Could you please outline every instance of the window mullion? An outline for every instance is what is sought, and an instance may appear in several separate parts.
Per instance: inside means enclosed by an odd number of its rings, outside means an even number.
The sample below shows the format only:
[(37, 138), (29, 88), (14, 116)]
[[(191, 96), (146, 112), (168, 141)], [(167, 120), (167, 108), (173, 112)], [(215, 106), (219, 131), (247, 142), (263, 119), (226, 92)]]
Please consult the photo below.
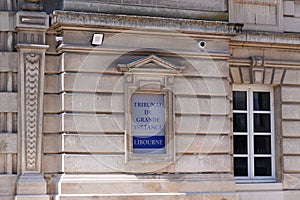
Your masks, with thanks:
[(249, 175), (250, 179), (253, 179), (254, 177), (254, 139), (253, 132), (254, 128), (253, 115), (253, 91), (250, 87), (248, 90), (248, 120), (249, 128), (248, 132), (249, 142), (248, 144), (249, 148), (249, 165), (250, 171)]

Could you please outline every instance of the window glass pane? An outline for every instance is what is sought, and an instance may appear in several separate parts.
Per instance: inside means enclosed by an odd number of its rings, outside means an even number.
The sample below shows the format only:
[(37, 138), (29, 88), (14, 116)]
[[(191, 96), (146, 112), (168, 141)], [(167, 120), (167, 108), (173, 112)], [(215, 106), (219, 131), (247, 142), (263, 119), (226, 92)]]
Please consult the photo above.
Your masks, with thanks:
[(271, 154), (271, 136), (254, 136), (254, 150), (255, 154)]
[(255, 158), (254, 161), (255, 168), (254, 171), (255, 176), (270, 176), (272, 175), (271, 170), (271, 158), (264, 158), (258, 157), (260, 158)]
[(258, 113), (254, 114), (254, 132), (267, 132), (267, 133), (271, 132), (271, 123), (270, 114), (256, 114)]
[(247, 148), (247, 135), (235, 135), (234, 138), (234, 154), (246, 154), (248, 153)]
[(247, 114), (245, 113), (234, 113), (233, 116), (233, 131), (236, 132), (247, 132)]
[(253, 100), (254, 110), (266, 111), (270, 111), (270, 93), (268, 92), (253, 92)]
[(233, 94), (233, 109), (236, 110), (247, 110), (247, 92), (245, 91), (234, 91)]
[(246, 157), (235, 157), (234, 160), (234, 175), (237, 176), (248, 176), (248, 158)]

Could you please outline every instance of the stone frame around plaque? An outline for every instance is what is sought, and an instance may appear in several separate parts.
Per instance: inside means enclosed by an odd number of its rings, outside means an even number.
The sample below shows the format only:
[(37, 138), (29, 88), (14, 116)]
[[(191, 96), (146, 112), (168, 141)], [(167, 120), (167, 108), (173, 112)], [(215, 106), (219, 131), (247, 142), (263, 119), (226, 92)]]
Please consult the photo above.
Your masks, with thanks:
[[(127, 64), (120, 64), (115, 67), (124, 74), (125, 92), (125, 116), (126, 120), (125, 137), (125, 162), (128, 163), (132, 162), (147, 163), (171, 163), (175, 161), (175, 106), (174, 81), (174, 76), (181, 74), (184, 67), (176, 66), (154, 55), (151, 55), (147, 57)], [(132, 96), (136, 94), (149, 95), (163, 95), (164, 107), (164, 138), (165, 140), (164, 151), (160, 151), (148, 153), (143, 153), (134, 151), (132, 125), (133, 121), (132, 116)]]

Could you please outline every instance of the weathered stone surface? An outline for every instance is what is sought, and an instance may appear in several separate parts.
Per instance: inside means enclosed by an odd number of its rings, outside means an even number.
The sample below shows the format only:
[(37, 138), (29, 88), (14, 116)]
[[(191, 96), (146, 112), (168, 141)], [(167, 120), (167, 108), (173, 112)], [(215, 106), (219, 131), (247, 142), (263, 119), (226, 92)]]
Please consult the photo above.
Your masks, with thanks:
[(127, 199), (134, 200), (154, 200), (158, 199), (167, 200), (214, 200), (223, 199), (238, 200), (240, 195), (236, 194), (219, 193), (217, 194), (189, 194), (177, 193), (169, 194), (163, 193), (161, 194), (157, 193), (155, 194), (148, 194), (141, 196), (143, 197), (136, 195), (121, 195), (123, 196), (117, 195), (108, 195), (104, 196), (100, 195), (98, 196), (82, 196), (78, 197), (74, 196), (65, 196), (63, 195), (59, 198), (62, 200), (97, 200), (100, 198), (104, 200), (129, 200)]
[(62, 136), (63, 138), (64, 143), (62, 144), (65, 152), (78, 153), (106, 153), (104, 154), (111, 153), (124, 153), (125, 151), (125, 146), (124, 142), (125, 140), (125, 136), (123, 135), (105, 134), (99, 135), (101, 134), (67, 134)]
[(44, 86), (45, 93), (60, 93), (62, 90), (61, 75), (45, 75)]
[(1, 62), (0, 63), (0, 71), (4, 71), (4, 72), (8, 71), (17, 72), (18, 66), (18, 62), (19, 58), (17, 53), (15, 52), (1, 52), (0, 55)]
[[(103, 193), (111, 196), (123, 194), (129, 196), (133, 194), (145, 196), (148, 194), (166, 194), (164, 195), (175, 193), (179, 194), (190, 193), (198, 193), (215, 192), (219, 193), (235, 191), (235, 185), (233, 180), (222, 180), (221, 176), (219, 180), (208, 177), (207, 179), (194, 177), (186, 177), (181, 175), (177, 175), (178, 178), (174, 177), (164, 176), (159, 177), (154, 175), (150, 176), (144, 175), (145, 176), (117, 175), (96, 175), (92, 176), (88, 175), (67, 175), (61, 179), (61, 189), (64, 194), (99, 194), (101, 197)], [(120, 188), (117, 190), (114, 188)]]
[(124, 92), (123, 83), (124, 83), (123, 76), (119, 75), (97, 74), (83, 74), (77, 73), (79, 74), (65, 74), (64, 77), (65, 81), (64, 82), (64, 90), (66, 91), (93, 92), (91, 93), (100, 92), (112, 92), (117, 93)]
[(43, 127), (43, 132), (46, 133), (58, 133), (62, 131), (62, 115), (52, 114), (46, 114), (45, 116), (44, 114)]
[(291, 173), (299, 173), (300, 171), (300, 156), (284, 156), (283, 159), (283, 168), (284, 172)]
[(283, 174), (283, 188), (287, 190), (299, 190), (300, 188), (300, 175), (299, 173), (295, 174), (297, 173), (293, 174)]
[(298, 200), (299, 199), (300, 191), (285, 191), (284, 194), (284, 199), (291, 200)]
[(284, 78), (283, 84), (299, 85), (300, 85), (300, 70), (287, 70)]
[(64, 100), (64, 110), (66, 111), (79, 112), (90, 112), (95, 113), (95, 112), (99, 113), (104, 112), (104, 113), (117, 112), (123, 112), (125, 111), (124, 104), (127, 102), (124, 102), (124, 95), (122, 94), (93, 94), (75, 93), (69, 94), (67, 93), (63, 96)]
[(15, 13), (13, 12), (7, 12), (1, 11), (0, 13), (0, 17), (2, 20), (0, 22), (0, 30), (3, 31), (13, 31), (15, 30), (14, 21), (15, 21), (14, 16)]
[(125, 118), (123, 114), (111, 114), (113, 115), (107, 114), (66, 114), (62, 117), (64, 117), (64, 130), (62, 131), (69, 132), (91, 132), (96, 133), (96, 132), (100, 133), (113, 132), (117, 133), (124, 132), (125, 125), (124, 122)]
[(176, 78), (175, 81), (175, 86), (174, 90), (176, 94), (195, 95), (209, 95), (213, 96), (216, 95), (225, 96), (229, 94), (229, 84), (228, 80), (224, 79), (212, 78), (199, 78), (185, 77), (183, 78)]
[(281, 98), (283, 102), (300, 102), (300, 87), (294, 86), (284, 86), (282, 87), (281, 88)]
[(300, 104), (283, 104), (282, 107), (282, 118), (285, 119), (300, 119)]
[(47, 57), (46, 55), (45, 62), (45, 73), (58, 73), (60, 72), (61, 60), (61, 56), (54, 56), (48, 55)]
[(212, 19), (220, 21), (228, 19), (227, 13), (228, 5), (226, 1), (222, 0), (204, 1), (200, 3), (195, 0), (189, 0), (185, 2), (180, 2), (173, 0), (164, 0), (159, 2), (153, 1), (141, 0), (143, 1), (129, 1), (127, 0), (123, 1), (117, 0), (101, 2), (93, 1), (76, 1), (64, 0), (62, 5), (62, 9), (67, 10), (108, 13), (121, 14), (137, 15), (150, 16), (169, 17), (176, 18), (185, 18), (208, 19)]
[(0, 177), (0, 194), (5, 196), (6, 195), (10, 195), (14, 194), (15, 187), (14, 186), (18, 176), (17, 175), (13, 175), (1, 174)]
[(228, 115), (229, 113), (229, 109), (230, 105), (229, 104), (229, 100), (224, 97), (213, 98), (202, 98), (190, 96), (191, 97), (182, 97), (178, 95), (176, 101), (175, 109), (176, 113), (181, 114), (179, 113), (186, 114), (196, 114), (217, 115)]
[(18, 100), (17, 96), (18, 94), (14, 92), (8, 92), (10, 93), (4, 92), (0, 92), (0, 112), (17, 112), (18, 108), (18, 104), (17, 100)]
[(282, 147), (284, 155), (285, 154), (287, 154), (292, 155), (290, 154), (299, 155), (300, 153), (300, 138), (298, 139), (295, 138), (291, 139), (287, 138), (283, 138), (282, 143)]
[(299, 137), (300, 135), (298, 130), (300, 130), (300, 125), (299, 121), (282, 121), (282, 132), (283, 136)]
[(230, 122), (229, 118), (220, 116), (221, 117), (213, 116), (195, 116), (184, 115), (176, 117), (176, 132), (181, 133), (196, 133), (209, 134), (213, 133), (215, 134), (219, 134), (223, 133), (226, 134), (230, 133)]
[(72, 173), (82, 173), (86, 172), (95, 173), (137, 172), (156, 172), (187, 173), (210, 172), (214, 172), (227, 173), (231, 171), (231, 167), (230, 166), (231, 160), (229, 155), (185, 155), (179, 156), (177, 161), (173, 164), (167, 163), (152, 163), (151, 165), (147, 165), (140, 163), (125, 163), (125, 157), (122, 155), (69, 155), (64, 155), (64, 168), (65, 172)]
[(64, 172), (63, 165), (63, 158), (62, 160), (63, 155), (59, 154), (48, 154), (43, 156), (43, 169), (44, 173), (59, 173)]
[(17, 153), (17, 134), (9, 133), (1, 133), (0, 136), (0, 153)]
[(196, 154), (199, 153), (206, 153), (210, 154), (215, 153), (230, 153), (230, 140), (228, 136), (214, 135), (176, 135), (175, 137), (176, 145), (175, 149), (177, 153), (189, 154), (192, 153)]
[(63, 108), (62, 107), (62, 96), (60, 95), (52, 95), (54, 94), (50, 95), (51, 94), (47, 95), (44, 95), (44, 112), (47, 113), (61, 113)]
[[(62, 140), (62, 136), (57, 134), (46, 134), (48, 135), (44, 135), (43, 140), (43, 149), (44, 153), (58, 153), (62, 152), (63, 147)], [(74, 145), (75, 148), (79, 145), (75, 144)]]

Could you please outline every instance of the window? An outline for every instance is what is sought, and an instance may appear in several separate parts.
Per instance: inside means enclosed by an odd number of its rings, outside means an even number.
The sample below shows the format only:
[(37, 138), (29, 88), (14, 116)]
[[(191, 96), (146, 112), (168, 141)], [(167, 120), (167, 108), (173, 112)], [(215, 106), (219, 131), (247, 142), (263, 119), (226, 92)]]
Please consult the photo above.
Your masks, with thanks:
[(274, 135), (274, 120), (273, 91), (273, 87), (255, 86), (234, 86), (233, 91), (233, 129), (234, 173), (236, 179), (241, 180), (255, 180), (259, 181), (274, 180), (275, 176)]

